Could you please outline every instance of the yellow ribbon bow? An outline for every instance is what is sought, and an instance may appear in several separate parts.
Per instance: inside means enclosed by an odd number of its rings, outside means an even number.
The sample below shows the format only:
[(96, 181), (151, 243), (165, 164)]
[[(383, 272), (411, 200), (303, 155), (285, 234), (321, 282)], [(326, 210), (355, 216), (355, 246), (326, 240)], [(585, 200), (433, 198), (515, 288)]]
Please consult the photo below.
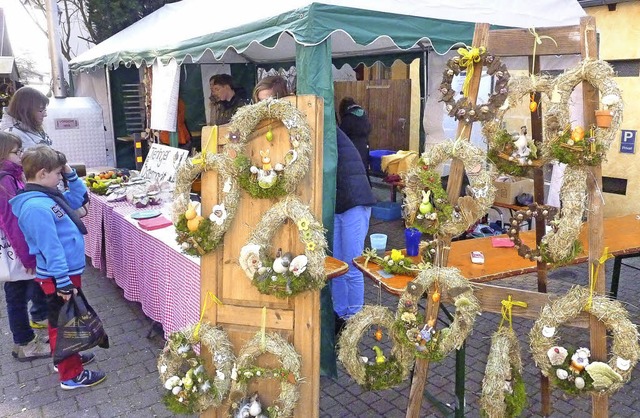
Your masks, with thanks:
[(526, 302), (518, 301), (512, 301), (512, 297), (513, 296), (509, 295), (507, 300), (502, 300), (501, 302), (502, 306), (501, 311), (502, 315), (502, 319), (499, 325), (499, 329), (502, 327), (505, 320), (509, 322), (510, 327), (512, 330), (512, 307), (515, 306), (526, 308), (529, 306)]
[(603, 253), (599, 259), (590, 264), (590, 293), (589, 298), (586, 304), (586, 310), (591, 308), (593, 296), (595, 292), (596, 283), (597, 283), (600, 266), (604, 264), (607, 260), (614, 257), (608, 250), (608, 247), (604, 247)]
[(215, 303), (219, 305), (224, 305), (211, 291), (207, 291), (201, 311), (200, 316), (198, 323), (194, 329), (193, 336), (196, 341), (197, 341), (199, 337), (199, 333), (200, 329), (206, 309), (207, 305), (207, 301), (210, 299)]
[(199, 156), (192, 158), (192, 160), (191, 161), (194, 166), (201, 165), (204, 167), (206, 164), (206, 162), (208, 151), (205, 150), (205, 151), (200, 154)]
[(468, 97), (469, 84), (472, 77), (473, 77), (475, 64), (481, 61), (481, 55), (486, 52), (486, 47), (473, 47), (469, 49), (465, 48), (459, 48), (457, 52), (462, 56), (459, 62), (459, 65), (466, 68), (466, 76), (463, 85), (463, 96)]

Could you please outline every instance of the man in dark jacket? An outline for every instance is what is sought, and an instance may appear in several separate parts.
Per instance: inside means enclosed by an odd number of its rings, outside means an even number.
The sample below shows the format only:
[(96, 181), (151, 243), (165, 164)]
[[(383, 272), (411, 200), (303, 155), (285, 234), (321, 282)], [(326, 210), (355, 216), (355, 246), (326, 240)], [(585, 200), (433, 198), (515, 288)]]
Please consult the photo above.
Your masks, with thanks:
[(216, 74), (211, 77), (209, 82), (211, 91), (210, 102), (210, 114), (209, 125), (222, 125), (230, 122), (231, 118), (239, 108), (247, 104), (248, 101), (238, 95), (234, 86), (232, 77), (228, 74)]
[(340, 123), (340, 128), (349, 138), (354, 144), (360, 155), (367, 173), (369, 173), (369, 138), (372, 128), (371, 124), (365, 111), (362, 107), (355, 103), (354, 99), (350, 97), (346, 97), (341, 100), (339, 107)]
[(347, 263), (350, 267), (347, 273), (331, 280), (331, 287), (334, 309), (336, 316), (336, 330), (340, 329), (346, 319), (350, 318), (361, 309), (364, 303), (364, 280), (362, 272), (351, 266), (352, 259), (362, 254), (370, 220), (371, 208), (377, 201), (371, 189), (364, 166), (356, 148), (343, 131), (337, 128), (337, 144), (338, 156), (337, 169), (336, 200), (334, 222), (333, 256)]

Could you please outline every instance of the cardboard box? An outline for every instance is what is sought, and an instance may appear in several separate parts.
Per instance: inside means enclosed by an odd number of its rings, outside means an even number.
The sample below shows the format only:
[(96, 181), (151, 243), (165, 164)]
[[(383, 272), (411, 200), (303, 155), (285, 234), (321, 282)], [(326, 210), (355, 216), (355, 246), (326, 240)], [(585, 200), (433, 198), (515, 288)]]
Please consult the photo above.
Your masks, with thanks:
[[(534, 184), (533, 179), (516, 177), (512, 177), (505, 181), (495, 181), (494, 184), (496, 188), (495, 203), (512, 204), (516, 204), (516, 198), (519, 194), (526, 193), (533, 195), (534, 189)], [(508, 181), (513, 180), (515, 181)]]
[(381, 166), (382, 170), (388, 174), (399, 174), (407, 171), (418, 160), (419, 156), (417, 152), (413, 151), (403, 151), (401, 150), (394, 154), (382, 156)]

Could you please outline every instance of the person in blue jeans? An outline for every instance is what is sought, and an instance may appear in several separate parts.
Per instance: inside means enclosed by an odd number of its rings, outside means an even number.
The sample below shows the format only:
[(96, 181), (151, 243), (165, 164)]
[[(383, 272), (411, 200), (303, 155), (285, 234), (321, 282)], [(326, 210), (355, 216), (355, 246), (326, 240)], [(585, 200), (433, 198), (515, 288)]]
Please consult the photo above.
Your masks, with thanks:
[(346, 320), (361, 310), (364, 303), (364, 274), (352, 265), (353, 258), (361, 255), (364, 249), (365, 239), (368, 232), (371, 213), (371, 208), (377, 201), (372, 191), (363, 162), (358, 151), (350, 139), (341, 129), (337, 128), (337, 146), (338, 156), (336, 182), (336, 201), (334, 219), (333, 250), (333, 256), (349, 264), (349, 269), (346, 273), (331, 280), (331, 290), (336, 321), (336, 334), (340, 331)]
[[(11, 210), (9, 202), (24, 185), (21, 160), (22, 152), (22, 142), (20, 138), (10, 133), (0, 132), (0, 228), (11, 247), (2, 249), (5, 256), (10, 256), (7, 252), (11, 251), (20, 262), (24, 270), (23, 275), (18, 272), (12, 274), (4, 284), (8, 320), (14, 343), (12, 354), (18, 361), (25, 361), (50, 356), (50, 349), (46, 341), (41, 341), (33, 331), (31, 324), (43, 324), (45, 328), (48, 312), (46, 299), (43, 291), (34, 282), (36, 262), (35, 257), (29, 253), (28, 246), (18, 224), (18, 220)], [(31, 312), (32, 320), (30, 324), (28, 305), (30, 299), (32, 303)]]

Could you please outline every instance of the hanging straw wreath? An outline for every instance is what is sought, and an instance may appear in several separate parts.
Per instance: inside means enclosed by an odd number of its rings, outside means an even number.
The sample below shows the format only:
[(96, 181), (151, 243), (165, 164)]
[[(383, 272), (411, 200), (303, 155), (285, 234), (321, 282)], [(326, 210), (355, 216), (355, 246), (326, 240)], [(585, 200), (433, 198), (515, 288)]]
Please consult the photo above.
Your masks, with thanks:
[[(247, 388), (249, 381), (255, 378), (272, 378), (280, 381), (280, 394), (273, 404), (267, 408), (267, 417), (272, 418), (285, 418), (293, 416), (293, 411), (299, 399), (299, 384), (301, 380), (300, 372), (301, 362), (300, 357), (293, 346), (278, 334), (258, 332), (253, 338), (244, 345), (237, 357), (237, 363), (234, 367), (231, 376), (233, 381), (230, 395), (231, 403), (231, 416), (243, 416), (237, 414), (243, 407), (247, 398)], [(271, 354), (279, 359), (282, 367), (275, 369), (260, 368), (255, 365), (257, 358), (266, 353)]]
[[(261, 293), (275, 296), (281, 298), (286, 298), (307, 290), (321, 289), (325, 284), (324, 260), (326, 255), (327, 243), (325, 237), (325, 231), (321, 223), (315, 220), (308, 207), (301, 202), (294, 196), (288, 196), (270, 208), (264, 215), (250, 235), (247, 242), (240, 250), (239, 264), (247, 276)], [(274, 258), (270, 253), (271, 243), (276, 231), (287, 219), (291, 219), (297, 226), (300, 240), (305, 246), (305, 253), (295, 256), (290, 252), (279, 250)]]
[[(532, 356), (544, 376), (549, 377), (554, 384), (568, 393), (579, 394), (590, 392), (612, 394), (631, 378), (632, 371), (640, 354), (637, 327), (629, 319), (629, 314), (619, 301), (610, 299), (601, 295), (592, 295), (589, 289), (575, 285), (566, 295), (553, 301), (544, 307), (529, 334)], [(558, 344), (557, 327), (575, 318), (583, 311), (591, 314), (600, 321), (611, 335), (611, 357), (608, 363), (589, 360), (590, 351), (587, 347), (569, 351)]]
[[(623, 104), (620, 90), (613, 78), (615, 74), (612, 67), (604, 61), (591, 59), (586, 59), (577, 66), (566, 71), (557, 78), (554, 84), (554, 99), (544, 115), (545, 135), (546, 139), (544, 143), (543, 149), (547, 159), (554, 159), (569, 165), (596, 165), (602, 162), (608, 151), (622, 120)], [(584, 80), (599, 90), (602, 97), (601, 102), (611, 116), (612, 120), (609, 127), (595, 127), (591, 130), (580, 127), (571, 128), (569, 108), (570, 97), (575, 87)], [(585, 139), (585, 131), (590, 135)]]
[[(442, 359), (452, 350), (459, 349), (472, 330), (476, 317), (480, 312), (480, 303), (474, 295), (470, 282), (461, 275), (458, 269), (447, 267), (435, 267), (421, 271), (415, 280), (410, 282), (407, 286), (399, 301), (393, 328), (402, 344), (406, 348), (412, 350), (416, 357), (427, 359), (431, 361), (438, 361)], [(436, 318), (425, 319), (419, 311), (419, 299), (433, 288), (430, 296), (434, 302), (439, 302), (443, 293), (448, 294), (456, 308), (454, 319), (449, 327), (436, 331)]]
[[(176, 240), (186, 254), (201, 256), (214, 250), (218, 246), (236, 214), (240, 197), (237, 179), (228, 168), (232, 163), (230, 158), (223, 154), (214, 154), (205, 152), (187, 160), (177, 169), (172, 216), (177, 235)], [(222, 195), (222, 201), (213, 207), (211, 214), (207, 218), (197, 215), (196, 210), (190, 199), (190, 193), (193, 181), (202, 173), (211, 170), (217, 170), (223, 180)]]
[[(350, 376), (365, 390), (384, 390), (395, 386), (407, 379), (410, 370), (413, 364), (413, 351), (402, 346), (398, 337), (393, 331), (394, 319), (387, 307), (365, 305), (361, 310), (348, 320), (345, 327), (340, 335), (338, 343), (338, 359), (342, 362)], [(374, 335), (377, 341), (382, 341), (383, 333), (381, 327), (386, 329), (392, 344), (390, 355), (387, 357), (379, 346), (375, 344), (371, 349), (375, 354), (375, 358), (372, 362), (365, 357), (360, 356), (358, 346), (363, 337), (369, 332), (374, 325), (379, 326)]]
[[(182, 414), (191, 414), (203, 412), (210, 407), (220, 406), (230, 390), (232, 365), (235, 360), (231, 344), (226, 333), (222, 330), (207, 323), (201, 323), (173, 333), (169, 336), (164, 348), (158, 359), (158, 369), (161, 382), (167, 392), (164, 396), (164, 402), (168, 409), (175, 413)], [(215, 368), (215, 377), (207, 373), (202, 357), (204, 348), (212, 357), (212, 363)], [(199, 346), (199, 354), (195, 353)]]
[[(429, 150), (424, 152), (421, 158), (422, 162), (428, 167), (434, 167), (451, 158), (456, 158), (462, 161), (469, 179), (472, 196), (464, 196), (459, 198), (453, 206), (451, 216), (439, 223), (436, 234), (440, 236), (444, 235), (455, 236), (462, 234), (479, 219), (486, 214), (493, 203), (496, 189), (493, 184), (497, 173), (491, 163), (486, 170), (487, 161), (485, 152), (474, 146), (468, 141), (457, 139), (459, 140), (439, 143)], [(414, 198), (421, 193), (419, 182), (413, 182), (412, 189), (406, 196), (411, 196), (411, 199), (405, 198), (405, 214), (418, 213), (421, 202)]]
[[(227, 166), (227, 170), (236, 172), (240, 186), (252, 196), (258, 198), (271, 198), (280, 197), (295, 192), (297, 185), (306, 175), (309, 169), (312, 149), (311, 138), (311, 129), (304, 114), (288, 101), (276, 99), (268, 99), (258, 103), (242, 107), (235, 113), (231, 120), (228, 137), (229, 141), (223, 149), (226, 154), (235, 156), (233, 167)], [(282, 162), (273, 163), (270, 154), (270, 147), (260, 151), (262, 158), (259, 166), (252, 162), (244, 153), (244, 148), (257, 125), (262, 121), (267, 119), (275, 119), (281, 121), (288, 130), (291, 149), (286, 153)], [(273, 134), (270, 128), (265, 137), (268, 145), (273, 139)]]
[[(529, 206), (527, 210), (517, 212), (511, 220), (507, 233), (514, 243), (519, 255), (524, 258), (536, 261), (543, 261), (556, 267), (570, 263), (583, 249), (579, 240), (583, 214), (586, 208), (587, 190), (586, 179), (589, 171), (584, 167), (577, 167), (567, 166), (564, 172), (560, 195), (562, 206), (560, 210), (560, 216), (557, 216), (557, 208), (549, 206), (543, 206), (535, 204)], [(519, 236), (519, 226), (523, 220), (527, 220), (533, 217), (540, 219), (546, 219), (552, 227), (551, 231), (547, 232), (536, 249), (532, 250), (522, 242)]]
[[(447, 62), (439, 89), (442, 96), (441, 101), (445, 102), (445, 108), (449, 116), (453, 117), (457, 120), (461, 120), (469, 124), (476, 121), (484, 122), (492, 119), (507, 97), (510, 75), (505, 64), (502, 63), (498, 57), (488, 53), (484, 47), (470, 49), (464, 48), (457, 49), (460, 56), (454, 57)], [(487, 74), (495, 78), (495, 91), (490, 95), (487, 104), (474, 105), (469, 101), (467, 92), (469, 81), (473, 75), (475, 64), (480, 62), (487, 70)], [(466, 71), (466, 76), (463, 87), (463, 97), (455, 101), (456, 92), (452, 87), (452, 82), (454, 77), (462, 71)]]
[[(504, 103), (498, 110), (495, 117), (482, 125), (483, 134), (489, 146), (488, 157), (496, 166), (499, 172), (517, 176), (526, 176), (532, 166), (541, 165), (535, 139), (527, 139), (526, 146), (530, 153), (529, 155), (520, 155), (515, 144), (515, 138), (507, 130), (502, 128), (505, 115), (522, 101), (522, 97), (528, 97), (530, 104), (529, 108), (532, 113), (537, 111), (539, 104), (550, 100), (553, 83), (553, 78), (546, 76), (541, 76), (533, 78), (529, 76), (511, 78), (508, 85), (509, 89), (508, 96)], [(542, 142), (540, 137), (538, 143)]]

